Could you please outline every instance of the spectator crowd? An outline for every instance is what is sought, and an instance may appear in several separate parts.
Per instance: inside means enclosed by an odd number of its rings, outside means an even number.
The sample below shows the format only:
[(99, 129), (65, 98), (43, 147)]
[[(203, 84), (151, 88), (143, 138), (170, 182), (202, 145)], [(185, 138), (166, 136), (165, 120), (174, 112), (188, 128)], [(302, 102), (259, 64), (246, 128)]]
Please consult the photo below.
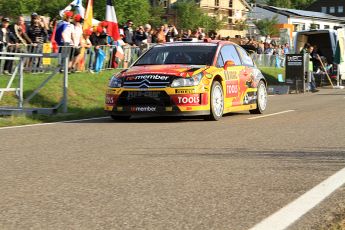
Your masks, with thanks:
[[(185, 40), (202, 40), (208, 38), (218, 40), (228, 40), (241, 45), (250, 53), (254, 56), (263, 54), (274, 57), (274, 65), (277, 67), (284, 67), (285, 59), (285, 55), (290, 53), (290, 48), (288, 43), (280, 45), (275, 40), (265, 41), (257, 41), (253, 39), (237, 37), (236, 38), (222, 37), (214, 32), (206, 34), (202, 28), (183, 30), (178, 30), (175, 25), (165, 24), (157, 28), (153, 28), (150, 24), (140, 25), (134, 25), (133, 20), (128, 20), (120, 29), (120, 39), (115, 41), (112, 37), (107, 34), (108, 24), (105, 20), (90, 29), (83, 28), (83, 19), (80, 14), (75, 14), (71, 11), (65, 11), (61, 21), (56, 18), (50, 21), (36, 13), (31, 13), (30, 22), (25, 22), (24, 17), (20, 16), (11, 24), (10, 18), (5, 17), (1, 18), (0, 43), (0, 50), (4, 52), (15, 52), (42, 53), (44, 43), (51, 43), (54, 52), (68, 52), (70, 60), (69, 65), (69, 71), (73, 72), (79, 70), (88, 69), (90, 72), (99, 71), (98, 59), (104, 55), (104, 47), (108, 47), (112, 51), (109, 65), (112, 69), (118, 67), (120, 63), (123, 68), (127, 68), (136, 56), (138, 56), (150, 46), (150, 44), (171, 42)], [(10, 74), (13, 69), (13, 61), (7, 59), (3, 65), (3, 73)], [(38, 59), (32, 59), (29, 64), (38, 67), (42, 67), (42, 60)], [(87, 53), (90, 58), (86, 64), (84, 58)], [(122, 50), (124, 55), (117, 55)]]

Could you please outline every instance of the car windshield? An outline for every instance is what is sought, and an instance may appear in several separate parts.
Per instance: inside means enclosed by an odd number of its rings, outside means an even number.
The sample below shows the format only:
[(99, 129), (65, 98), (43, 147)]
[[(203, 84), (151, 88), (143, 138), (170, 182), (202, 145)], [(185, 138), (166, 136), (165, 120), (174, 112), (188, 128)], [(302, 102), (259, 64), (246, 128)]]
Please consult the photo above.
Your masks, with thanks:
[(178, 45), (174, 46), (170, 45), (166, 46), (162, 45), (156, 46), (151, 49), (147, 52), (134, 64), (135, 66), (140, 65), (152, 65), (175, 64), (202, 65), (211, 65), (217, 48), (216, 44), (208, 45)]

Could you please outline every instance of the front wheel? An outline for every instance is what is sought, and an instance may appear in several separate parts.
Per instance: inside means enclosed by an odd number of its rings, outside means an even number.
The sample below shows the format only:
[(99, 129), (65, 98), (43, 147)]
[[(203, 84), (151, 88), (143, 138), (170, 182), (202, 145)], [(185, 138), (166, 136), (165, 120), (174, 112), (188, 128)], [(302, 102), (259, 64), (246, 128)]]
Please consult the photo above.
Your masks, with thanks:
[(224, 109), (224, 99), (223, 90), (221, 85), (218, 81), (214, 81), (212, 85), (210, 96), (210, 114), (207, 118), (208, 120), (212, 120), (216, 121), (218, 120), (222, 117)]
[(253, 114), (262, 114), (265, 110), (267, 106), (267, 92), (265, 83), (262, 81), (260, 81), (257, 87), (257, 98), (256, 100), (257, 108), (253, 110), (250, 110), (250, 113)]

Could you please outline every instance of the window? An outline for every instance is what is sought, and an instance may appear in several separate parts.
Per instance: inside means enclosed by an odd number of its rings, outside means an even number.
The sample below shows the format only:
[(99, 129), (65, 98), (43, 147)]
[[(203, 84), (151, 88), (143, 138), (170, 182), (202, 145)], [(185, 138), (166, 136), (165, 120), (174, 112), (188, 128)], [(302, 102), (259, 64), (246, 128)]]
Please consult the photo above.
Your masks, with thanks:
[(225, 62), (230, 60), (234, 62), (236, 66), (242, 65), (241, 60), (234, 46), (232, 45), (226, 45), (228, 46), (224, 46), (221, 51), (221, 55), (223, 59), (224, 63)]
[(335, 13), (335, 7), (330, 7), (330, 9), (329, 13)]
[(253, 60), (251, 58), (243, 48), (237, 46), (237, 50), (238, 50), (242, 59), (243, 65), (248, 66), (254, 66)]
[(233, 6), (233, 0), (229, 0), (229, 8), (232, 8)]
[(310, 30), (315, 30), (320, 29), (320, 25), (319, 24), (315, 24), (314, 23), (310, 24)]
[(327, 13), (327, 7), (321, 7), (321, 12), (323, 13)]
[(223, 67), (224, 65), (224, 63), (221, 53), (220, 53), (217, 60), (217, 67)]
[(330, 26), (328, 25), (324, 25), (324, 29), (330, 29)]
[(219, 6), (219, 0), (215, 0), (215, 6)]
[(206, 65), (212, 65), (213, 60), (217, 47), (214, 43), (210, 45), (184, 45), (178, 46), (180, 45), (169, 46), (159, 45), (155, 46), (144, 54), (141, 58), (139, 58), (135, 65), (152, 65), (171, 64)]
[(306, 25), (304, 24), (293, 24), (294, 28), (294, 32), (301, 31), (306, 29)]
[(344, 7), (342, 6), (338, 6), (338, 13), (343, 13), (344, 11)]
[(162, 0), (160, 1), (159, 2), (160, 6), (162, 6), (164, 8), (168, 8), (168, 0)]

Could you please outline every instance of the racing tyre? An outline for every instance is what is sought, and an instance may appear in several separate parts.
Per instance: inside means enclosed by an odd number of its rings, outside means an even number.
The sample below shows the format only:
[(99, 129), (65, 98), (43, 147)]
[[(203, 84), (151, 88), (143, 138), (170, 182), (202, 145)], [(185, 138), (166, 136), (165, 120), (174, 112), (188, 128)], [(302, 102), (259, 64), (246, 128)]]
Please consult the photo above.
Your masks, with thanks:
[(265, 83), (262, 81), (260, 81), (257, 87), (257, 98), (256, 100), (257, 108), (253, 110), (248, 111), (252, 114), (262, 114), (265, 110), (267, 106), (267, 99), (268, 99), (266, 87)]
[(210, 96), (210, 114), (207, 118), (207, 120), (211, 120), (216, 121), (220, 119), (222, 117), (224, 109), (224, 100), (223, 89), (221, 85), (218, 81), (214, 81), (212, 84), (212, 86)]
[(125, 116), (111, 115), (111, 118), (116, 121), (125, 121), (129, 120), (131, 116)]

